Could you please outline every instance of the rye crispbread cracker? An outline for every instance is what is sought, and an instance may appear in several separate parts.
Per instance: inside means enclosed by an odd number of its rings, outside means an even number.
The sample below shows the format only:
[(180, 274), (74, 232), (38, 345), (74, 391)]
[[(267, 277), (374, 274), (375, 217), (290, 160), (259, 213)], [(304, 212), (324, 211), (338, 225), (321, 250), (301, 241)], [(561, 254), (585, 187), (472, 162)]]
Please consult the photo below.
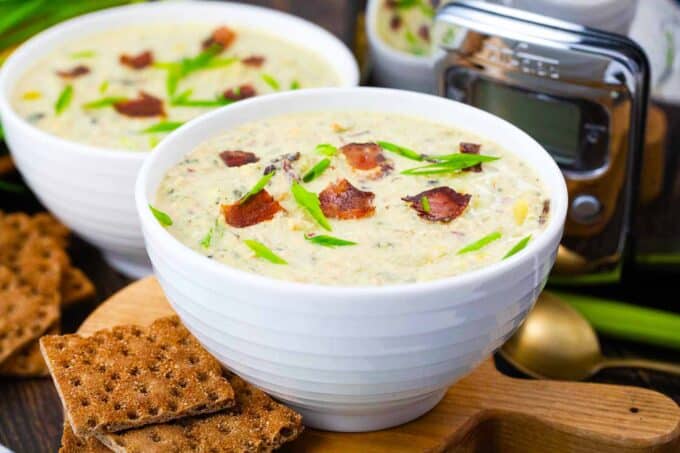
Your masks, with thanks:
[(67, 414), (67, 418), (75, 434), (80, 437), (89, 437), (98, 433), (113, 432), (154, 423), (159, 423), (187, 416), (214, 412), (234, 405), (234, 393), (228, 381), (222, 376), (219, 364), (182, 325), (176, 316), (159, 319), (147, 328), (124, 326), (100, 331), (88, 338), (75, 334), (60, 336), (47, 336), (40, 339), (41, 349)]
[(233, 374), (229, 380), (235, 392), (237, 403), (235, 408), (211, 415), (192, 417), (158, 425), (152, 425), (137, 429), (98, 436), (101, 441), (115, 452), (124, 453), (143, 452), (147, 453), (176, 451), (225, 452), (269, 452), (296, 438), (303, 430), (302, 417), (292, 410), (274, 401), (267, 395)]
[[(46, 364), (41, 354), (39, 342), (37, 339), (32, 341), (21, 349), (5, 360), (0, 366), (0, 376), (15, 377), (43, 377), (49, 374)], [(49, 329), (46, 334), (55, 335), (60, 333), (59, 325), (55, 325)]]
[(111, 450), (106, 447), (99, 441), (96, 438), (92, 437), (88, 439), (81, 439), (74, 434), (68, 422), (66, 420), (64, 423), (62, 438), (59, 453), (110, 453)]
[(32, 340), (36, 339), (46, 332), (48, 328), (59, 321), (59, 296), (42, 294), (23, 284), (11, 270), (4, 266), (0, 266), (0, 364), (27, 344)]
[(74, 267), (69, 267), (63, 274), (60, 289), (62, 305), (64, 306), (68, 306), (90, 299), (95, 296), (96, 291), (94, 286), (87, 276), (79, 269)]
[(68, 245), (70, 234), (70, 230), (58, 220), (48, 212), (42, 212), (33, 215), (30, 222), (32, 229), (42, 236), (50, 237), (58, 243), (61, 248), (66, 248)]

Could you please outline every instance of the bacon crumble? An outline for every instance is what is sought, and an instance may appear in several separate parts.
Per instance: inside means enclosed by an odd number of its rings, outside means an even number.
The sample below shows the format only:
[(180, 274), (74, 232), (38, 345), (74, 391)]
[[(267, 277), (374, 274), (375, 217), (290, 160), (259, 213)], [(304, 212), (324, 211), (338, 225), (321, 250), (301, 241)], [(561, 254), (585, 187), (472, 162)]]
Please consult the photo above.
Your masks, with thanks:
[(140, 91), (137, 99), (126, 100), (115, 103), (113, 105), (116, 111), (121, 114), (132, 117), (142, 117), (165, 116), (165, 113), (162, 100), (143, 91)]
[[(472, 195), (459, 193), (449, 187), (442, 186), (425, 191), (413, 196), (402, 197), (402, 200), (407, 202), (417, 212), (419, 216), (428, 220), (447, 223), (453, 220), (462, 214), (468, 205)], [(429, 205), (429, 210), (424, 209), (422, 203), (423, 196), (427, 198)]]
[(390, 22), (390, 28), (393, 30), (397, 30), (401, 27), (402, 23), (402, 17), (397, 14), (395, 14), (391, 17)]
[(234, 101), (238, 101), (252, 97), (257, 95), (255, 88), (250, 84), (243, 84), (236, 88), (231, 88), (227, 90), (223, 93), (223, 98)]
[(543, 203), (542, 210), (540, 215), (539, 216), (538, 223), (541, 225), (545, 224), (547, 220), (548, 215), (550, 211), (550, 201), (551, 200), (547, 199), (543, 201)]
[(430, 42), (430, 33), (429, 26), (427, 25), (421, 25), (418, 30), (418, 34), (424, 41), (429, 42)]
[(214, 46), (219, 46), (223, 50), (227, 49), (234, 41), (236, 38), (236, 33), (228, 27), (224, 26), (216, 28), (208, 38), (203, 41), (202, 46), (203, 49), (206, 50)]
[(253, 55), (248, 57), (241, 60), (242, 63), (248, 66), (260, 68), (262, 66), (265, 61), (265, 57), (263, 56), (257, 55)]
[(231, 226), (238, 228), (243, 228), (273, 219), (276, 214), (283, 209), (279, 203), (269, 193), (266, 189), (264, 189), (252, 196), (242, 203), (238, 201), (235, 203), (227, 205), (221, 205), (221, 210), (227, 223)]
[[(481, 145), (473, 143), (461, 142), (459, 145), (459, 149), (461, 153), (468, 154), (480, 154)], [(464, 168), (463, 171), (468, 172), (473, 172), (478, 173), (483, 171), (481, 162), (471, 167)]]
[(371, 192), (362, 191), (353, 186), (347, 179), (343, 179), (337, 182), (329, 184), (319, 195), (319, 199), (322, 210), (326, 217), (340, 219), (357, 219), (372, 216), (375, 212), (375, 208), (373, 202), (375, 195)]
[(375, 143), (370, 142), (368, 143), (350, 143), (343, 146), (340, 149), (350, 166), (355, 169), (365, 171), (375, 171), (369, 178), (377, 179), (389, 174), (393, 169), (392, 163), (385, 158), (379, 145)]
[(83, 65), (79, 65), (67, 70), (60, 70), (56, 72), (60, 77), (70, 79), (76, 78), (90, 73), (89, 67)]
[(225, 150), (219, 154), (220, 157), (225, 164), (229, 167), (239, 167), (248, 164), (258, 162), (259, 158), (254, 153), (240, 150)]
[(136, 55), (132, 55), (124, 54), (120, 55), (119, 59), (120, 63), (131, 68), (136, 70), (140, 70), (145, 68), (153, 64), (154, 60), (153, 53), (148, 50)]

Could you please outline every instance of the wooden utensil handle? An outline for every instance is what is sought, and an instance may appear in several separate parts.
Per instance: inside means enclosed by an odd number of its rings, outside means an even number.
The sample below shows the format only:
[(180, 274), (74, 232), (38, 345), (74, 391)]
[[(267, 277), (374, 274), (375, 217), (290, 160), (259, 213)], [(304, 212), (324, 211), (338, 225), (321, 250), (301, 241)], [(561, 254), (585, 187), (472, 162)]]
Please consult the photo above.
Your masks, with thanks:
[[(476, 385), (476, 403), (481, 410), (477, 413), (478, 424), (458, 440), (462, 445), (474, 436), (473, 432), (479, 429), (496, 432), (496, 441), (506, 444), (500, 451), (600, 452), (677, 451), (680, 432), (680, 409), (675, 402), (659, 393), (640, 388), (597, 384), (515, 379), (504, 376), (475, 372), (479, 378), (472, 380)], [(467, 392), (473, 389), (462, 389)]]

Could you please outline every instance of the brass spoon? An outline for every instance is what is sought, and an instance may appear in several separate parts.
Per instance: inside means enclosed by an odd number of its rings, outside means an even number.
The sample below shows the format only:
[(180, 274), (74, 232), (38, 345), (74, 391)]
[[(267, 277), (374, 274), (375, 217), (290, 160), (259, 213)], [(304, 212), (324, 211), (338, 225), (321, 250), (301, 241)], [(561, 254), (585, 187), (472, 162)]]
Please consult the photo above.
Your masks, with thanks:
[(505, 359), (521, 371), (535, 378), (566, 380), (583, 380), (605, 368), (630, 367), (661, 371), (680, 376), (680, 365), (641, 359), (610, 359), (603, 356), (595, 332), (586, 319), (566, 302), (551, 293), (543, 292), (532, 311), (518, 331), (505, 343), (500, 352)]

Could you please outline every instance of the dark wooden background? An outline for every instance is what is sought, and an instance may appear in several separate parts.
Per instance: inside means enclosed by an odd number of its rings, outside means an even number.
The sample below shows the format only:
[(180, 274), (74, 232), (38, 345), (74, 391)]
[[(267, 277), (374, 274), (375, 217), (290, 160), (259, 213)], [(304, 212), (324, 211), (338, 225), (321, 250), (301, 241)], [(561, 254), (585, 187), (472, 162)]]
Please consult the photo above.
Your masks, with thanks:
[[(0, 443), (19, 453), (56, 452), (60, 444), (62, 416), (61, 405), (50, 379), (17, 380), (0, 378)], [(354, 41), (356, 18), (362, 7), (362, 1), (338, 0), (256, 0), (246, 2), (288, 11), (317, 23), (335, 34), (351, 47)], [(96, 285), (98, 293), (95, 301), (69, 309), (63, 316), (63, 328), (65, 332), (72, 332), (96, 306), (98, 301), (104, 300), (130, 281), (109, 268), (95, 249), (76, 238), (70, 250), (74, 263), (85, 271)], [(671, 274), (645, 274), (634, 272), (627, 275), (625, 284), (597, 289), (596, 293), (644, 305), (680, 310), (676, 286), (677, 278)], [(642, 370), (620, 369), (601, 372), (591, 381), (633, 385), (654, 389), (668, 395), (680, 404), (680, 378)], [(604, 353), (613, 356), (640, 356), (669, 360), (678, 359), (680, 355), (677, 351), (670, 351), (602, 338)], [(43, 209), (31, 193), (11, 194), (0, 192), (0, 209), (7, 211), (37, 211)], [(522, 375), (498, 359), (499, 368), (505, 373), (520, 377)], [(16, 174), (13, 179), (20, 182), (20, 177)]]

